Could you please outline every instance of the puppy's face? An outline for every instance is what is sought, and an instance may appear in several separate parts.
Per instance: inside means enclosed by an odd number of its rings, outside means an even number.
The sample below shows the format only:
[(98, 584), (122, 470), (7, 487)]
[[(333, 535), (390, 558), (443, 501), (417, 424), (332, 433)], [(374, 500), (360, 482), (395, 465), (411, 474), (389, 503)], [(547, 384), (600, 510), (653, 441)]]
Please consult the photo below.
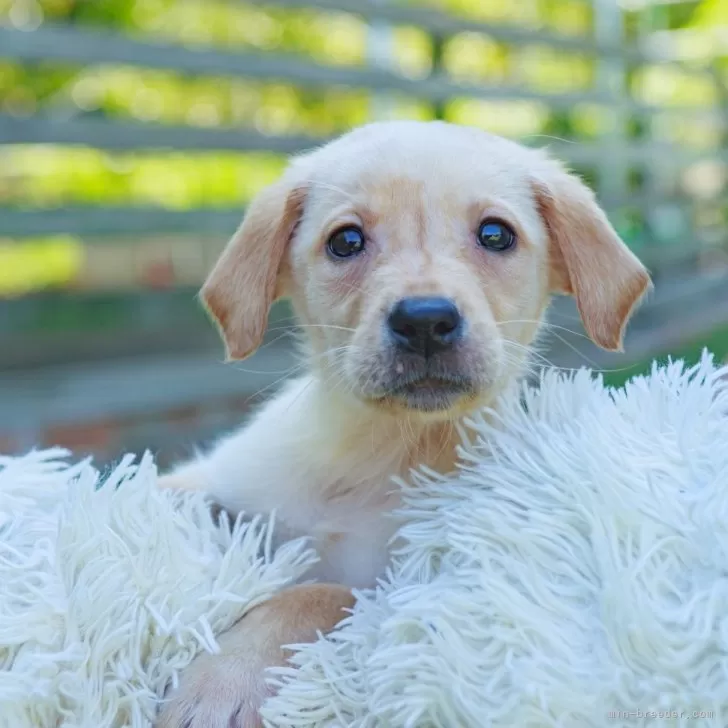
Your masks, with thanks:
[(650, 282), (645, 271), (616, 236), (586, 188), (541, 153), (472, 129), (445, 124), (392, 122), (362, 128), (293, 163), (283, 180), (258, 199), (204, 288), (203, 296), (222, 329), (232, 356), (245, 356), (260, 342), (270, 301), (281, 295), (290, 296), (308, 335), (310, 366), (331, 384), (378, 408), (436, 418), (453, 417), (488, 401), (521, 371), (551, 292), (575, 293), (588, 332), (602, 347), (618, 348), (627, 316)]
[(360, 140), (313, 169), (304, 213), (291, 246), (288, 288), (309, 335), (313, 365), (324, 371), (333, 386), (341, 386), (376, 406), (440, 414), (468, 408), (477, 400), (498, 390), (521, 366), (548, 297), (548, 252), (546, 235), (527, 179), (509, 156), (509, 145), (488, 136), (479, 147), (466, 135), (441, 127), (427, 127), (422, 139), (398, 134), (361, 134)]

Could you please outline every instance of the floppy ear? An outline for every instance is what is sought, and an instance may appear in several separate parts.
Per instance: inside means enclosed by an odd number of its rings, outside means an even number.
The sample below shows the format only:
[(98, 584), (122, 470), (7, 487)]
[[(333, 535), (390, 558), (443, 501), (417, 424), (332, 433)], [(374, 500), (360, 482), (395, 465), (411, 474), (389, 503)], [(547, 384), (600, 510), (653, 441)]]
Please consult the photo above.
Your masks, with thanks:
[(269, 309), (278, 294), (279, 273), (286, 249), (302, 214), (306, 191), (304, 187), (295, 185), (288, 177), (284, 177), (259, 195), (252, 203), (242, 223), (230, 241), (201, 289), (200, 296), (205, 306), (217, 324), (224, 339), (228, 361), (244, 359), (255, 351), (262, 341), (267, 325)]
[(596, 201), (594, 195), (586, 185), (554, 163), (553, 168), (533, 183), (538, 206), (548, 231), (550, 240), (550, 283), (552, 292), (574, 295), (585, 330), (596, 344), (607, 350), (621, 351), (624, 329), (635, 307), (651, 286), (649, 274), (636, 257), (620, 239)]

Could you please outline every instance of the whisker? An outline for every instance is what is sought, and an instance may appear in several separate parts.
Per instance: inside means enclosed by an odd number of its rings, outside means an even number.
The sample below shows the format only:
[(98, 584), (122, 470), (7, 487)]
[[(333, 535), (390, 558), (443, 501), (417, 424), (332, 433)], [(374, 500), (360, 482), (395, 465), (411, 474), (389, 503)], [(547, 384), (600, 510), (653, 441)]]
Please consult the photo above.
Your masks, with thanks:
[(341, 188), (330, 183), (325, 182), (320, 180), (312, 180), (308, 183), (313, 187), (318, 187), (322, 189), (327, 189), (327, 190), (336, 192), (342, 195), (345, 199), (350, 200), (354, 198), (354, 194), (347, 191)]
[(262, 370), (253, 369), (241, 366), (233, 366), (233, 370), (244, 374), (249, 374), (258, 376), (273, 375), (282, 375), (284, 378), (291, 372), (302, 367), (304, 363), (295, 363), (285, 369), (277, 370), (266, 369)]
[(292, 367), (282, 376), (264, 386), (251, 395), (251, 399), (258, 398), (260, 397), (271, 389), (275, 388), (280, 383), (290, 378), (292, 374), (298, 369), (302, 367), (302, 365), (296, 365)]
[(564, 326), (560, 326), (547, 321), (540, 322), (536, 319), (524, 319), (520, 320), (508, 320), (495, 323), (498, 327), (510, 324), (539, 324), (544, 328), (550, 330), (558, 330), (566, 332), (584, 339), (591, 340), (587, 335), (579, 331), (574, 330)]
[(284, 317), (279, 318), (277, 317), (275, 318), (275, 322), (277, 323), (294, 322), (298, 320), (298, 317), (294, 314), (292, 313), (291, 315)]
[(353, 282), (348, 282), (350, 283), (346, 283), (346, 291), (349, 293), (362, 293), (363, 291), (361, 286)]
[(525, 352), (524, 363), (528, 362), (533, 357), (537, 357), (543, 366), (547, 366), (554, 369), (571, 371), (574, 369), (567, 367), (561, 367), (555, 364), (545, 356), (532, 346), (528, 346), (518, 342), (508, 339), (504, 339), (504, 343), (521, 351)]
[[(589, 336), (581, 332), (546, 321), (542, 323), (543, 328), (550, 331), (554, 337), (578, 356), (585, 363), (589, 365), (592, 370), (598, 373), (617, 373), (630, 370), (630, 366), (623, 367), (605, 368), (601, 367), (590, 357), (562, 336), (556, 332), (562, 331), (586, 340), (591, 341)], [(525, 319), (521, 320), (512, 320), (496, 322), (496, 326), (503, 326), (508, 324), (529, 323), (538, 323), (538, 321), (533, 319)], [(576, 371), (577, 367), (558, 367), (547, 359), (543, 359), (548, 363), (549, 367), (565, 371)]]
[(454, 425), (452, 419), (448, 419), (446, 425), (442, 430), (440, 439), (434, 459), (435, 463), (440, 458), (448, 444), (452, 438)]
[(353, 332), (357, 329), (351, 327), (329, 324), (311, 324), (297, 323), (287, 327), (275, 327), (267, 329), (272, 332), (282, 330), (294, 331), (296, 329), (318, 328), (327, 329), (340, 330), (348, 332)]
[(405, 450), (409, 458), (412, 456), (412, 447), (416, 447), (408, 430), (409, 419), (406, 415), (403, 419), (398, 418), (397, 420), (399, 427), (402, 440), (405, 446)]
[(547, 367), (561, 371), (574, 371), (573, 368), (559, 366), (550, 361), (547, 357), (541, 354), (537, 349), (532, 346), (527, 346), (518, 342), (505, 338), (503, 343), (526, 353), (522, 360), (511, 360), (511, 364), (518, 362), (520, 365), (528, 369), (531, 374), (535, 374), (539, 371), (536, 367), (536, 364), (531, 360), (535, 357), (538, 358), (540, 367)]
[(542, 134), (535, 134), (524, 135), (523, 139), (546, 139), (565, 143), (574, 144), (579, 143), (572, 139), (562, 138), (554, 135)]
[(290, 409), (298, 400), (303, 394), (313, 383), (315, 379), (311, 378), (293, 399), (288, 405), (286, 411), (287, 413)]
[(563, 320), (577, 322), (581, 322), (581, 317), (577, 314), (562, 312), (552, 309), (549, 314), (552, 317), (557, 317)]
[(554, 332), (553, 335), (566, 346), (572, 351), (579, 356), (585, 361), (593, 368), (598, 368), (598, 364), (585, 354), (578, 349), (571, 343), (558, 333)]
[(275, 380), (269, 383), (259, 390), (252, 396), (257, 397), (266, 392), (294, 374), (309, 367), (311, 363), (321, 358), (341, 355), (347, 352), (354, 350), (352, 345), (337, 347), (333, 347), (317, 354), (306, 354), (303, 361), (293, 364), (289, 367), (283, 370), (274, 371), (270, 370), (257, 370), (246, 367), (238, 366), (233, 367), (235, 370), (245, 374), (264, 375), (268, 374), (281, 375)]
[[(504, 343), (511, 346), (527, 350), (529, 355), (538, 357), (541, 361), (541, 366), (543, 366), (559, 371), (572, 373), (578, 371), (579, 367), (566, 367), (557, 365), (534, 349), (514, 341), (508, 339), (504, 339)], [(595, 365), (589, 368), (595, 373), (602, 374), (619, 373), (629, 371), (633, 368), (633, 365), (622, 367), (614, 367), (610, 368), (600, 367)], [(535, 369), (532, 373), (536, 374), (538, 373)]]
[[(570, 329), (547, 322), (543, 322), (543, 326), (547, 329), (551, 329), (553, 336), (587, 363), (593, 368), (598, 368), (598, 364), (558, 333), (557, 330), (565, 331), (573, 335), (589, 340), (589, 337), (579, 332), (574, 331)], [(497, 326), (502, 326), (508, 323), (537, 323), (537, 320), (531, 319), (526, 319), (522, 320), (513, 320), (501, 322), (497, 322)]]

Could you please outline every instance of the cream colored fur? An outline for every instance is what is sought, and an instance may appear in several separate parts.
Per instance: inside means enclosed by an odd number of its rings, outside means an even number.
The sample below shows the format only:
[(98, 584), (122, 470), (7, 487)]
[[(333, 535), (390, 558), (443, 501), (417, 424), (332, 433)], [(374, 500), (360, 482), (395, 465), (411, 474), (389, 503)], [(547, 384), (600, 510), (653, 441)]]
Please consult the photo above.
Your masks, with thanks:
[[(209, 454), (177, 468), (162, 481), (166, 487), (204, 490), (230, 512), (276, 513), (280, 537), (310, 536), (321, 557), (316, 577), (332, 584), (288, 590), (237, 624), (222, 641), (223, 656), (199, 656), (159, 719), (160, 728), (216, 728), (260, 725), (256, 710), (265, 695), (264, 668), (285, 660), (281, 645), (310, 640), (316, 630), (332, 630), (352, 601), (345, 587), (369, 587), (384, 570), (396, 524), (390, 513), (401, 501), (392, 479), (421, 464), (444, 474), (455, 466), (459, 418), (488, 404), (520, 378), (551, 294), (574, 294), (588, 334), (603, 348), (619, 349), (626, 320), (650, 284), (646, 271), (616, 235), (586, 187), (545, 154), (477, 130), (442, 123), (390, 122), (365, 126), (292, 163), (282, 179), (255, 202), (203, 288), (202, 297), (221, 330), (230, 358), (244, 358), (260, 344), (272, 301), (289, 296), (306, 335), (304, 358), (307, 374), (286, 384), (244, 427), (218, 443)], [(423, 412), (392, 393), (401, 365), (382, 331), (387, 313), (398, 299), (414, 295), (438, 295), (454, 300), (467, 323), (466, 337), (445, 365), (472, 385), (470, 390), (440, 410)], [(340, 226), (354, 224), (366, 232), (366, 252), (351, 260), (331, 261), (325, 253), (326, 239)], [(485, 217), (506, 221), (518, 235), (515, 249), (498, 253), (477, 246), (476, 230)]]

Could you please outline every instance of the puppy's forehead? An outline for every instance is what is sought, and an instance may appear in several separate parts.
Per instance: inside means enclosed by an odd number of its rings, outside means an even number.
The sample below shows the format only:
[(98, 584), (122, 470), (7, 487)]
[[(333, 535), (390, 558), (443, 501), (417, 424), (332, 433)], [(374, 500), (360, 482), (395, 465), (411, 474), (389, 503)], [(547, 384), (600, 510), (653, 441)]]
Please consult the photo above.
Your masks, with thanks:
[(315, 197), (334, 203), (337, 197), (341, 201), (391, 204), (396, 197), (402, 204), (447, 202), (469, 204), (481, 197), (495, 197), (517, 204), (530, 194), (529, 171), (540, 162), (536, 153), (513, 142), (473, 129), (438, 123), (392, 122), (362, 128), (317, 151), (306, 160)]

